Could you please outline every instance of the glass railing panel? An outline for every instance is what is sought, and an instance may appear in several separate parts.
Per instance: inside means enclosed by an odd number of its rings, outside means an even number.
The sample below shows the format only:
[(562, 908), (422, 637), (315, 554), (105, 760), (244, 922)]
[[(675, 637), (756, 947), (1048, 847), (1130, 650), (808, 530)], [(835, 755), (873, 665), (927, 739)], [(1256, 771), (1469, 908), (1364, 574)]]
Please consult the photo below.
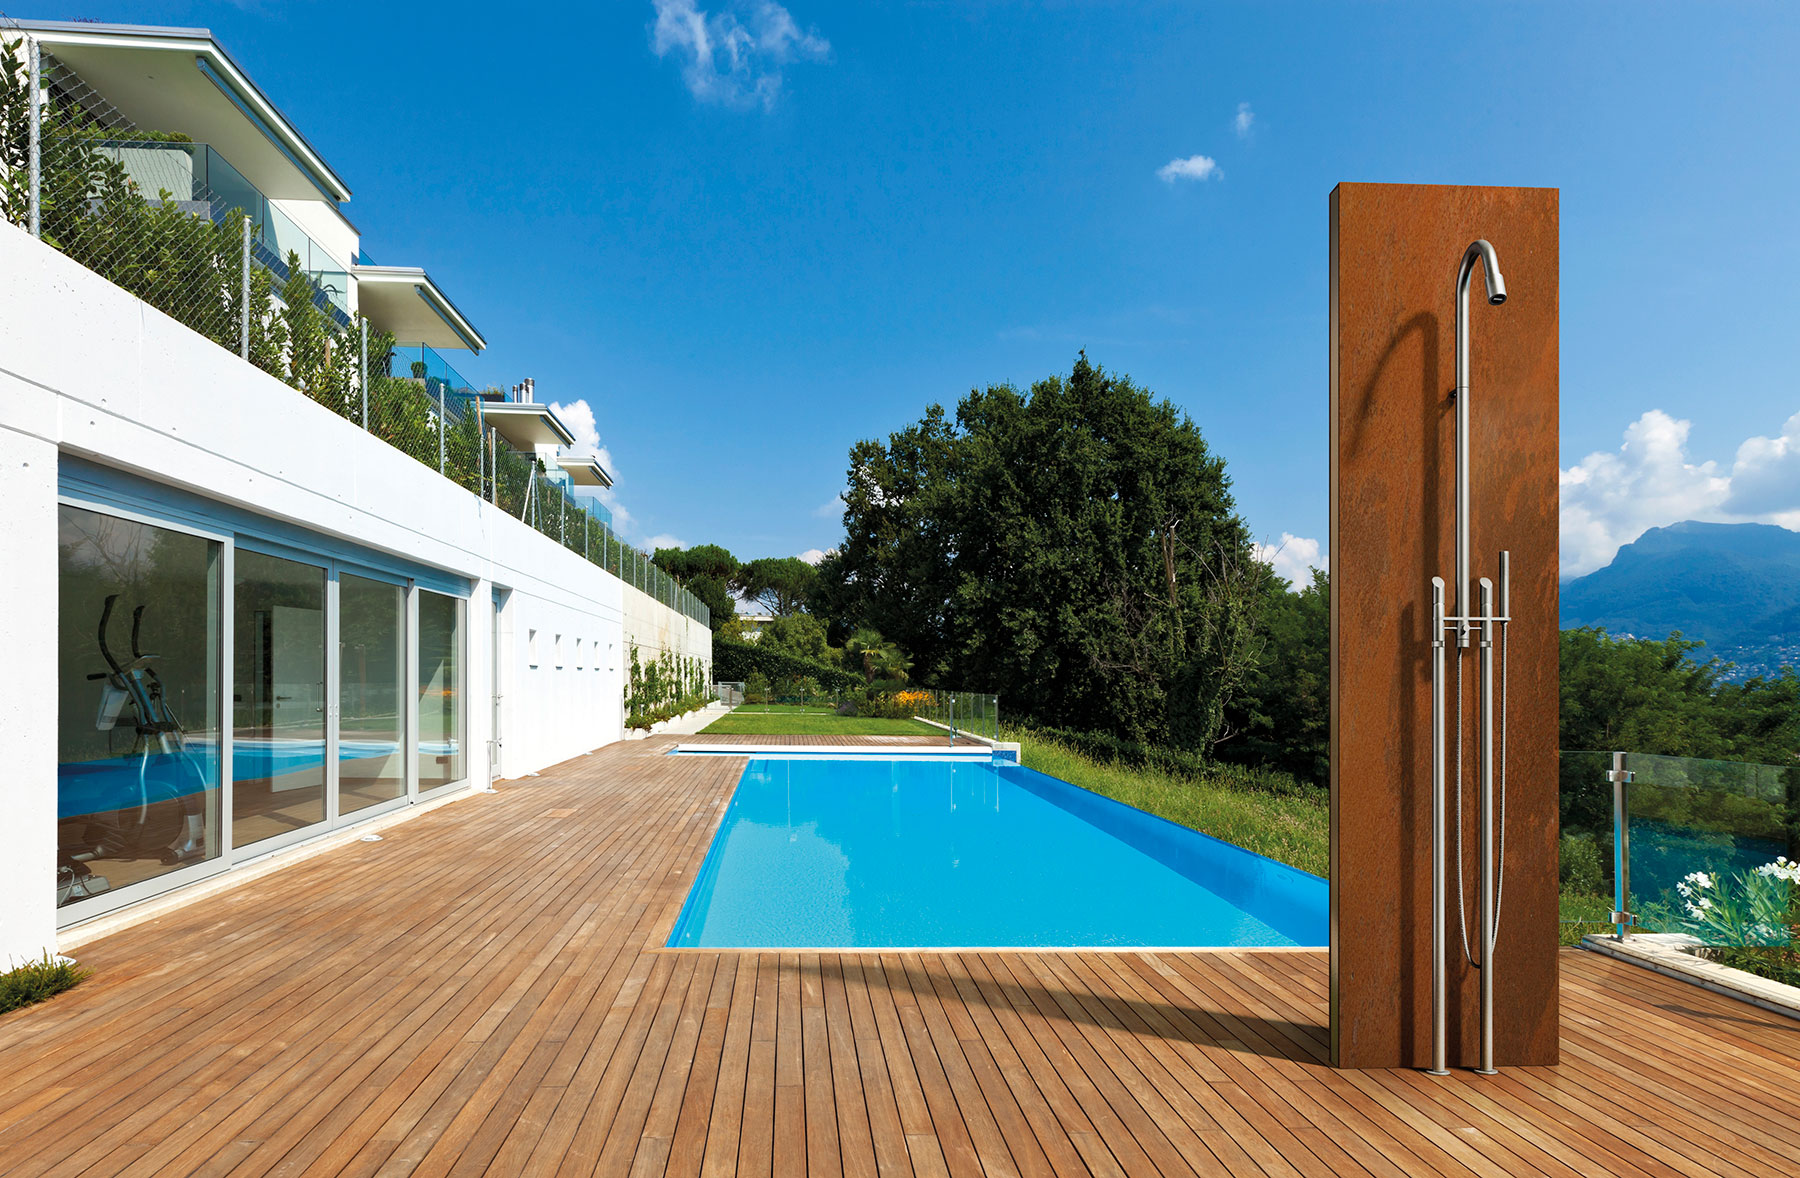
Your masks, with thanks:
[(1688, 934), (1711, 946), (1774, 946), (1794, 943), (1795, 898), (1800, 872), (1800, 768), (1629, 753), (1624, 762), (1632, 777), (1628, 790), (1628, 872), (1631, 908), (1640, 930)]
[(216, 217), (227, 215), (235, 210), (248, 214), (258, 226), (267, 220), (267, 203), (262, 193), (220, 154), (209, 146), (201, 144), (195, 156), (195, 161), (198, 177), (210, 192)]
[(1564, 750), (1559, 752), (1560, 837), (1559, 842), (1559, 911), (1564, 943), (1575, 944), (1584, 934), (1615, 931), (1609, 919), (1614, 907), (1614, 816), (1612, 787), (1607, 776), (1612, 764), (1611, 752)]
[(347, 316), (349, 311), (348, 293), (349, 281), (346, 267), (319, 245), (289, 217), (270, 203), (262, 227), (262, 243), (285, 264), (290, 254), (298, 256), (301, 269), (309, 275), (333, 308)]

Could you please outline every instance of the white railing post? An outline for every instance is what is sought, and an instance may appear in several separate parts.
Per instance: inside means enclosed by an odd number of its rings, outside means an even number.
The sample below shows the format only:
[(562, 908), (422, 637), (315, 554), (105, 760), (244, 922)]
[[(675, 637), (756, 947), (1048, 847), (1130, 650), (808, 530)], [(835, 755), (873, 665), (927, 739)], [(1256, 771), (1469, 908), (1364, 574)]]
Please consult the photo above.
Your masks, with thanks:
[(368, 365), (368, 321), (364, 317), (360, 322), (361, 350), (360, 366), (361, 370), (361, 427), (367, 432), (369, 424), (368, 409), (369, 370)]
[(28, 104), (28, 189), (29, 231), (34, 238), (41, 238), (42, 125), (42, 81), (41, 50), (36, 38), (27, 37), (29, 99)]
[(251, 272), (252, 220), (250, 215), (245, 213), (241, 228), (241, 241), (240, 294), (241, 304), (240, 327), (240, 357), (247, 361), (250, 357), (251, 323)]

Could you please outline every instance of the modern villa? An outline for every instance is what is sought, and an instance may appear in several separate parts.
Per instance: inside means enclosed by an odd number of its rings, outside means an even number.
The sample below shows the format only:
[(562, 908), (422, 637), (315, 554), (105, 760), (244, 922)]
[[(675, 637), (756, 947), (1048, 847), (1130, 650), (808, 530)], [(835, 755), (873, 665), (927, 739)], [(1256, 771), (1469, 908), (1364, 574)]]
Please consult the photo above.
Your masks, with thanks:
[[(1800, 989), (1777, 971), (1800, 963), (1800, 768), (1788, 741), (1761, 763), (1565, 746), (1558, 594), (1561, 239), (1559, 189), (1344, 182), (1327, 199), (1329, 575), (1295, 598), (1264, 577), (1223, 472), (1185, 413), (1081, 358), (1069, 383), (989, 390), (988, 423), (1062, 402), (1050, 425), (991, 436), (963, 402), (958, 437), (908, 431), (855, 447), (843, 544), (806, 593), (719, 633), (704, 603), (614, 530), (611, 472), (586, 411), (606, 415), (614, 389), (471, 381), (487, 299), (443, 286), (419, 257), (376, 263), (340, 176), (207, 30), (0, 19), (0, 992), (0, 1175), (512, 1175), (1556, 1178), (1800, 1174)], [(684, 35), (697, 56), (792, 55), (801, 32), (778, 3), (714, 11), (657, 3), (654, 43)], [(1305, 678), (1269, 678), (1253, 729), (1235, 732), (1230, 678), (1293, 665)], [(726, 551), (684, 550), (694, 587), (764, 580)], [(1230, 734), (1278, 750), (1302, 728), (1305, 771), (1219, 750)], [(904, 543), (893, 562), (849, 566), (871, 529)], [(1275, 610), (1299, 652), (1246, 655)]]
[[(421, 265), (376, 264), (346, 210), (350, 187), (206, 30), (39, 22), (0, 27), (0, 63), (44, 82), (31, 166), (7, 173), (8, 190), (41, 192), (41, 211), (10, 208), (0, 238), (0, 464), (9, 510), (0, 529), (6, 663), (0, 720), (13, 754), (0, 788), (0, 961), (19, 962), (58, 949), (59, 932), (231, 872), (621, 740), (630, 666), (659, 659), (707, 682), (712, 646), (705, 608), (614, 535), (599, 493), (612, 479), (524, 380), (507, 391), (472, 386), (445, 357), (487, 347), (471, 317)], [(167, 214), (247, 248), (222, 266), (224, 294), (158, 289), (79, 235), (112, 215), (156, 246)], [(71, 210), (66, 176), (85, 167), (129, 198), (107, 205), (89, 178)], [(235, 296), (240, 261), (244, 298), (223, 318), (193, 304)], [(297, 375), (307, 340), (324, 340), (316, 376)], [(6, 133), (22, 141), (26, 122), (12, 109)], [(355, 354), (391, 340), (388, 359)]]

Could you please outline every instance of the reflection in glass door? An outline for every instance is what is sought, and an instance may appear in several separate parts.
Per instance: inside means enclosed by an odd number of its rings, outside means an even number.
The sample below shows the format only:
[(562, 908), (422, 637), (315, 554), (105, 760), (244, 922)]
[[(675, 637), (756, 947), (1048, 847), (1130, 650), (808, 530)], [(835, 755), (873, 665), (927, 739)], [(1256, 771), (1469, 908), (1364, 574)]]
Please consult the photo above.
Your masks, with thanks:
[(406, 603), (404, 587), (343, 572), (339, 578), (339, 660), (338, 815), (342, 816), (406, 795), (404, 736)]
[(235, 556), (232, 845), (241, 848), (321, 823), (326, 819), (326, 569), (239, 548)]
[(59, 508), (57, 866), (57, 906), (105, 898), (142, 884), (134, 896), (160, 886), (153, 881), (220, 857), (220, 732), (221, 542), (64, 504)]
[(418, 591), (418, 787), (421, 792), (462, 780), (466, 775), (463, 738), (464, 710), (462, 702), (465, 601), (430, 591)]

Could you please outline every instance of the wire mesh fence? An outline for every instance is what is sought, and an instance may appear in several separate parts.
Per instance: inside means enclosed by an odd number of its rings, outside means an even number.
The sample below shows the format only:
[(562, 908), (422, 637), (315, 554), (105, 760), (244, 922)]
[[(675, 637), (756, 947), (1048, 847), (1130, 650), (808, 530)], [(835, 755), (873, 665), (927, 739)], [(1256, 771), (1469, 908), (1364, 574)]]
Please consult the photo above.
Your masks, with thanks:
[(213, 148), (182, 133), (138, 126), (74, 69), (0, 12), (0, 216), (223, 347), (665, 604), (705, 624), (706, 606), (613, 532), (603, 509), (585, 506), (530, 453), (514, 451), (483, 421), (482, 402), (503, 397), (499, 389), (475, 390), (449, 370), (435, 371), (351, 309), (351, 274)]

